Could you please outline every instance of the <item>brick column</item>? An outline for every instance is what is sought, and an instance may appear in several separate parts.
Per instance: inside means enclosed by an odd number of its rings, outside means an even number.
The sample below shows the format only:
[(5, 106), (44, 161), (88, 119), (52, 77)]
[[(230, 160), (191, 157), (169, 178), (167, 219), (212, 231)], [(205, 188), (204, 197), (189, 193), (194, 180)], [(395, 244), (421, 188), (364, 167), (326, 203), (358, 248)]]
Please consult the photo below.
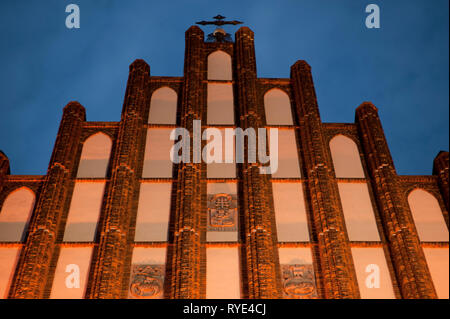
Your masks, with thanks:
[(317, 236), (321, 267), (323, 274), (325, 298), (359, 298), (359, 292), (349, 242), (346, 233), (342, 209), (336, 181), (333, 174), (329, 151), (322, 133), (322, 126), (310, 66), (304, 61), (297, 61), (291, 68), (291, 83), (296, 111), (299, 123), (299, 133), (304, 169), (306, 181), (305, 186), (309, 194), (311, 208)]
[[(276, 234), (274, 234), (273, 213), (270, 203), (271, 197), (269, 175), (260, 174), (259, 163), (250, 163), (246, 160), (240, 167), (241, 173), (240, 188), (244, 190), (239, 195), (241, 195), (242, 210), (244, 225), (240, 225), (244, 230), (242, 239), (245, 262), (246, 279), (244, 290), (248, 292), (248, 298), (281, 298), (280, 276)], [(241, 129), (252, 128), (257, 129), (263, 127), (262, 112), (258, 109), (256, 83), (257, 76), (254, 43), (254, 33), (247, 27), (242, 27), (236, 32), (235, 55), (236, 85), (240, 124)], [(248, 146), (246, 141), (245, 146), (245, 153), (247, 154)]]
[(83, 122), (85, 121), (85, 108), (77, 102), (70, 102), (64, 109), (62, 118), (46, 177), (40, 193), (26, 243), (21, 254), (15, 276), (10, 293), (10, 298), (43, 298), (44, 289), (49, 271), (50, 262), (55, 249), (56, 235), (63, 207), (68, 195), (68, 188), (71, 182), (81, 135)]
[(434, 160), (433, 171), (433, 175), (436, 175), (438, 178), (438, 182), (439, 186), (447, 211), (447, 226), (448, 224), (449, 200), (449, 152), (441, 151)]
[(356, 122), (364, 150), (371, 181), (385, 232), (390, 243), (389, 248), (402, 295), (403, 298), (436, 298), (436, 295), (417, 233), (416, 233), (411, 214), (404, 194), (401, 194), (397, 175), (378, 114), (377, 108), (370, 102), (365, 102), (356, 109)]
[(4, 183), (7, 177), (10, 173), (10, 169), (8, 157), (1, 151), (0, 152), (0, 193), (1, 193)]
[(88, 298), (120, 298), (122, 294), (122, 285), (124, 279), (126, 254), (130, 246), (127, 239), (133, 207), (133, 195), (138, 191), (140, 176), (136, 176), (139, 169), (139, 152), (145, 147), (140, 143), (142, 135), (145, 131), (145, 121), (143, 117), (144, 111), (149, 102), (147, 93), (150, 77), (150, 68), (144, 60), (136, 60), (131, 64), (121, 119), (118, 130), (118, 134), (113, 152), (110, 181), (107, 190), (105, 207), (102, 213), (104, 222), (99, 228), (100, 232), (99, 247), (95, 251), (92, 262), (93, 271), (90, 279), (91, 285), (87, 293)]
[[(204, 218), (206, 208), (202, 204), (202, 193), (206, 194), (206, 183), (202, 179), (203, 163), (192, 163), (193, 155), (193, 148), (191, 148), (191, 163), (179, 163), (177, 177), (177, 189), (176, 210), (173, 225), (174, 232), (170, 247), (172, 251), (171, 258), (168, 262), (171, 270), (169, 298), (181, 299), (203, 298), (205, 294), (203, 290), (201, 271), (205, 256), (205, 248), (202, 244), (202, 239), (205, 231)], [(181, 126), (189, 131), (192, 138), (193, 134), (193, 120), (202, 120), (203, 107), (205, 106), (205, 84), (201, 82), (205, 79), (206, 69), (203, 52), (204, 34), (198, 26), (192, 26), (186, 32), (184, 79), (182, 91), (181, 112)]]

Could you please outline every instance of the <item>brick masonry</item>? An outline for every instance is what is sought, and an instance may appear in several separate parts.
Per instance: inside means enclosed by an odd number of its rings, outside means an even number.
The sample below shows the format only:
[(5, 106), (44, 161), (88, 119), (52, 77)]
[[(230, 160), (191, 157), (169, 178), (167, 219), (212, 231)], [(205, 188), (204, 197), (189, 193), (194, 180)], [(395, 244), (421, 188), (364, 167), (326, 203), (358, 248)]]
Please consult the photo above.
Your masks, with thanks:
[[(419, 187), (431, 192), (438, 200), (448, 227), (449, 191), (448, 152), (440, 152), (434, 162), (433, 176), (397, 176), (376, 107), (367, 101), (356, 109), (355, 123), (322, 123), (319, 112), (310, 66), (304, 61), (298, 61), (291, 68), (291, 76), (287, 79), (257, 78), (254, 35), (248, 27), (237, 30), (235, 43), (206, 43), (201, 28), (194, 26), (186, 31), (184, 77), (151, 76), (148, 64), (140, 59), (131, 64), (120, 122), (86, 122), (84, 106), (72, 101), (65, 108), (47, 173), (43, 176), (19, 176), (10, 174), (8, 157), (0, 151), (0, 208), (9, 193), (22, 186), (28, 187), (36, 193), (36, 202), (25, 241), (21, 243), (0, 243), (1, 246), (19, 245), (22, 249), (9, 294), (9, 298), (48, 298), (58, 258), (83, 143), (92, 134), (102, 132), (110, 136), (113, 142), (97, 236), (92, 245), (94, 249), (85, 298), (127, 298), (133, 248), (140, 243), (133, 243), (147, 129), (153, 125), (147, 124), (151, 94), (160, 87), (169, 86), (178, 93), (177, 124), (193, 132), (192, 121), (197, 118), (206, 124), (207, 55), (219, 48), (232, 56), (236, 122), (241, 128), (265, 126), (264, 95), (271, 88), (280, 88), (290, 96), (298, 145), (299, 158), (303, 181), (311, 242), (305, 245), (312, 248), (317, 289), (320, 298), (360, 298), (347, 232), (329, 148), (329, 140), (337, 134), (344, 134), (354, 140), (358, 147), (365, 172), (383, 247), (397, 298), (437, 298), (407, 201), (408, 192)], [(165, 298), (206, 298), (206, 163), (183, 163), (174, 167), (174, 178), (168, 179), (173, 184), (168, 243), (158, 245), (167, 248)], [(290, 247), (290, 243), (278, 243), (270, 177), (259, 173), (257, 164), (243, 163), (237, 168), (238, 202), (240, 215), (239, 224), (239, 242), (233, 245), (240, 248), (242, 298), (282, 298), (278, 247)], [(358, 244), (363, 247), (374, 245), (368, 242)]]

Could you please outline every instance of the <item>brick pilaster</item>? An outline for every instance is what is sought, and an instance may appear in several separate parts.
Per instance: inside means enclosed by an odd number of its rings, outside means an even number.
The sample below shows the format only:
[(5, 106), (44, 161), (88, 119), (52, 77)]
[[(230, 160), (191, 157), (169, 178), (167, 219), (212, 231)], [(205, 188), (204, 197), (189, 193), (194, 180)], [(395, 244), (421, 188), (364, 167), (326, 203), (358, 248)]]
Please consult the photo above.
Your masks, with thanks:
[(406, 200), (400, 190), (398, 178), (378, 114), (377, 108), (371, 102), (365, 102), (356, 109), (356, 121), (363, 147), (377, 203), (386, 235), (390, 243), (389, 248), (402, 295), (403, 298), (437, 298), (420, 244)]
[[(171, 258), (168, 262), (171, 270), (169, 297), (178, 299), (201, 298), (205, 296), (203, 278), (201, 274), (202, 265), (205, 261), (205, 247), (202, 243), (205, 237), (205, 229), (204, 220), (205, 208), (202, 202), (202, 194), (206, 194), (206, 183), (202, 176), (204, 176), (205, 164), (192, 162), (193, 156), (193, 148), (191, 148), (191, 163), (182, 163), (178, 164), (177, 181), (177, 190), (176, 209), (173, 224), (174, 233), (169, 247), (172, 251)], [(184, 71), (184, 81), (182, 90), (181, 113), (181, 126), (189, 131), (192, 138), (193, 134), (193, 120), (202, 120), (203, 107), (205, 107), (205, 96), (206, 88), (204, 82), (206, 71), (205, 59), (203, 50), (204, 40), (204, 33), (198, 26), (192, 26), (186, 32), (185, 60)]]
[(145, 146), (141, 144), (142, 136), (145, 132), (145, 122), (143, 115), (148, 104), (148, 88), (150, 77), (150, 68), (144, 60), (136, 60), (131, 64), (121, 119), (119, 126), (118, 134), (113, 152), (110, 181), (107, 190), (105, 207), (102, 213), (104, 222), (100, 227), (99, 246), (95, 251), (92, 262), (93, 269), (90, 280), (91, 285), (87, 293), (88, 298), (122, 298), (122, 281), (128, 279), (124, 277), (126, 265), (125, 263), (127, 253), (131, 246), (127, 241), (133, 207), (133, 197), (138, 190), (140, 177), (136, 174), (142, 164), (139, 160), (139, 151)]
[(1, 150), (0, 153), (0, 193), (1, 193), (4, 183), (7, 177), (10, 173), (9, 159), (8, 158)]
[(448, 222), (449, 202), (449, 152), (441, 151), (434, 160), (433, 170), (433, 174), (438, 177), (438, 183), (445, 205), (447, 212), (447, 226)]
[(43, 298), (44, 288), (46, 284), (50, 263), (55, 249), (56, 233), (61, 217), (63, 206), (66, 201), (73, 171), (82, 130), (82, 126), (85, 119), (85, 108), (77, 102), (70, 102), (64, 109), (63, 114), (53, 152), (45, 180), (41, 190), (35, 210), (35, 214), (30, 226), (28, 236), (20, 258), (10, 293), (10, 298)]
[[(242, 229), (244, 229), (242, 241), (245, 261), (246, 280), (244, 289), (248, 294), (248, 298), (281, 298), (279, 265), (276, 234), (274, 234), (273, 211), (270, 204), (271, 198), (269, 175), (260, 174), (259, 163), (250, 163), (246, 160), (240, 167), (241, 173), (240, 187), (245, 191), (240, 192), (242, 205), (240, 214), (244, 214)], [(247, 27), (242, 27), (236, 33), (235, 54), (236, 86), (240, 125), (242, 129), (252, 128), (257, 129), (263, 127), (262, 112), (257, 103), (256, 78), (257, 80), (254, 40), (254, 33)], [(248, 146), (246, 141), (245, 146), (245, 155), (248, 151)]]
[(332, 170), (332, 166), (323, 134), (322, 127), (310, 66), (304, 61), (297, 61), (291, 68), (291, 84), (296, 112), (298, 117), (300, 144), (303, 151), (300, 155), (303, 160), (305, 176), (307, 180), (305, 186), (310, 197), (310, 203), (317, 236), (321, 267), (323, 274), (325, 298), (359, 298), (359, 292), (351, 254), (350, 246), (344, 226), (343, 214), (336, 182)]

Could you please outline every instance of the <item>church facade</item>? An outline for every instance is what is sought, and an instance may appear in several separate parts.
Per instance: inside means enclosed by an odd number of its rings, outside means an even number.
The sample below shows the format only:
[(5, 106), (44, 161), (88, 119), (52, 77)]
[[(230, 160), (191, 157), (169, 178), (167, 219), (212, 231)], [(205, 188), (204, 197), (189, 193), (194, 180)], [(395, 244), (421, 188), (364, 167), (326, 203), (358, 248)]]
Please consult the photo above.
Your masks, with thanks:
[[(376, 108), (371, 102), (364, 102), (356, 108), (354, 123), (325, 123), (321, 121), (310, 65), (301, 59), (291, 66), (290, 78), (261, 78), (257, 76), (253, 31), (243, 26), (236, 32), (234, 42), (221, 28), (206, 38), (200, 27), (192, 26), (185, 33), (184, 75), (180, 77), (151, 76), (149, 65), (143, 59), (131, 63), (120, 122), (87, 122), (85, 108), (77, 102), (69, 102), (65, 107), (46, 176), (10, 175), (8, 157), (0, 151), (0, 298), (176, 298), (287, 298), (291, 299), (372, 298), (449, 298), (449, 247), (448, 243), (449, 177), (449, 152), (441, 152), (435, 157), (433, 174), (428, 176), (403, 176), (397, 174)], [(174, 163), (169, 156), (175, 141), (169, 137), (177, 127), (185, 128), (192, 136), (197, 130), (215, 133), (231, 129), (264, 128), (278, 133), (278, 169), (270, 174), (261, 174), (262, 163), (246, 161), (239, 163), (194, 161), (194, 144), (189, 151), (190, 161)], [(191, 140), (203, 149), (209, 139)], [(196, 127), (194, 120), (201, 120), (201, 127)], [(249, 151), (248, 138), (243, 149)]]

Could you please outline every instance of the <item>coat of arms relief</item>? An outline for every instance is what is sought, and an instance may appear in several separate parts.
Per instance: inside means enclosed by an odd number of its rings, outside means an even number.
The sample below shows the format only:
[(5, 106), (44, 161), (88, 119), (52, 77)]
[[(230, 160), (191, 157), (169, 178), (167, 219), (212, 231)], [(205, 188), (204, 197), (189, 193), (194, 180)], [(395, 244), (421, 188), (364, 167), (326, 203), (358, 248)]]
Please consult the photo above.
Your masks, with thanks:
[(237, 196), (233, 194), (220, 193), (218, 194), (209, 194), (207, 206), (208, 210), (207, 219), (208, 217), (207, 227), (207, 231), (237, 231)]
[(281, 266), (283, 286), (283, 292), (284, 298), (289, 299), (317, 299), (318, 297), (315, 282), (315, 278), (313, 266), (312, 264), (297, 264), (287, 265), (285, 264)]
[(130, 287), (129, 294), (131, 298), (136, 299), (158, 299), (163, 298), (164, 270), (164, 265), (153, 265), (140, 264), (136, 265), (132, 265), (131, 274)]

